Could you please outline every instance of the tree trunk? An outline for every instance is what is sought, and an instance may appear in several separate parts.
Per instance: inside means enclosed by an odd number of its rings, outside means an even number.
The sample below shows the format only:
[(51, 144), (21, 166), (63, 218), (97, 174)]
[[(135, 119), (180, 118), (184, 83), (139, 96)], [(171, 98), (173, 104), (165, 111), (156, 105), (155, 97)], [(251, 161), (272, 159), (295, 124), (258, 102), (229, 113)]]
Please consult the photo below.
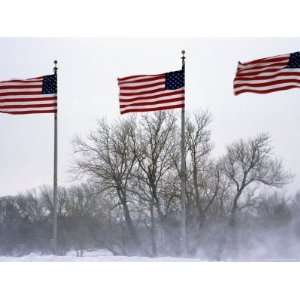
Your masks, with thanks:
[(122, 207), (125, 220), (128, 231), (132, 241), (135, 245), (138, 248), (135, 250), (139, 249), (140, 245), (140, 242), (131, 217), (126, 198), (126, 193), (125, 195), (124, 191), (118, 190), (118, 194)]
[(150, 205), (151, 222), (151, 239), (152, 251), (152, 255), (153, 257), (157, 256), (157, 249), (155, 233), (155, 225), (154, 212), (153, 201)]
[(132, 218), (131, 218), (129, 210), (127, 203), (127, 201), (123, 201), (122, 203), (123, 211), (127, 228), (132, 239), (132, 240), (136, 245), (138, 248), (140, 245), (140, 243), (138, 238), (137, 233), (133, 224)]
[(237, 208), (237, 203), (242, 191), (240, 191), (242, 190), (238, 191), (235, 197), (233, 202), (233, 206), (229, 222), (229, 226), (230, 242), (230, 249), (231, 253), (230, 253), (233, 259), (236, 259), (238, 255), (238, 232), (236, 216)]

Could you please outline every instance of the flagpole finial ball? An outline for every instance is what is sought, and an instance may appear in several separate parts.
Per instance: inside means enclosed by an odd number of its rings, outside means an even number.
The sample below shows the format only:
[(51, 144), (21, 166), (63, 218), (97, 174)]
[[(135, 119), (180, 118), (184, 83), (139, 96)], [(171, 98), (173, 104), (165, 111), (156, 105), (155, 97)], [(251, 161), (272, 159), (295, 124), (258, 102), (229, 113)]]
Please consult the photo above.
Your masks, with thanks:
[(57, 74), (57, 69), (58, 71), (57, 64), (57, 60), (54, 60), (54, 69), (53, 67), (54, 74)]

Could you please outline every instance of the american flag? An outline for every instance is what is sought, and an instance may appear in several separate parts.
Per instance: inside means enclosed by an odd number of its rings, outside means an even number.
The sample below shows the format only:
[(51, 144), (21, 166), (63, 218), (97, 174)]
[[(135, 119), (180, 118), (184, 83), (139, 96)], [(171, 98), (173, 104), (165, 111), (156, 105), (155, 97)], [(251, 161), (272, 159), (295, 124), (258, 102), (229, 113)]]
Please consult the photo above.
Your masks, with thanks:
[(22, 80), (13, 80), (0, 82), (0, 113), (18, 114), (57, 113), (57, 80), (56, 75), (49, 75), (45, 76)]
[(120, 104), (120, 110), (121, 114), (132, 112), (142, 112), (162, 110), (184, 107), (184, 70), (177, 71), (154, 75), (138, 75), (119, 78), (118, 82), (120, 90), (119, 98)]
[(237, 72), (234, 81), (234, 90), (235, 96), (246, 92), (263, 94), (268, 93), (295, 88), (300, 88), (300, 52), (296, 52), (294, 53), (281, 55), (259, 59), (243, 63), (239, 62)]

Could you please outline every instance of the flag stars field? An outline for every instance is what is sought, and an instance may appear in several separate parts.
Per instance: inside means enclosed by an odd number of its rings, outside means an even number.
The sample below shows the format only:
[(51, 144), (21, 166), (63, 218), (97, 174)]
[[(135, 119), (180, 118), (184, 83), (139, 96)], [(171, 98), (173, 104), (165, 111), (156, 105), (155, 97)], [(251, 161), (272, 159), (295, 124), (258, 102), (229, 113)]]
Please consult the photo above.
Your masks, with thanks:
[(300, 68), (300, 52), (295, 52), (297, 53), (292, 53), (290, 56), (290, 57), (287, 68)]

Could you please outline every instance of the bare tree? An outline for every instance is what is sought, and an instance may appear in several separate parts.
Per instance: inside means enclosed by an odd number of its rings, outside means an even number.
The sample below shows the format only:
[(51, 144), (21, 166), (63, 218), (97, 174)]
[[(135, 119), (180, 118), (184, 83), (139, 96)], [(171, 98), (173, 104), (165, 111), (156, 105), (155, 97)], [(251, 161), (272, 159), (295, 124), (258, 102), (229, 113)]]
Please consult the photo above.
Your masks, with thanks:
[(261, 184), (273, 187), (281, 187), (289, 182), (291, 178), (290, 174), (284, 170), (281, 161), (274, 157), (270, 143), (270, 137), (266, 134), (260, 134), (255, 137), (246, 141), (240, 140), (227, 147), (227, 152), (222, 161), (222, 169), (224, 173), (230, 181), (234, 189), (234, 194), (231, 209), (232, 222), (235, 223), (235, 215), (239, 205), (239, 201), (243, 193), (248, 186), (255, 184)]
[[(231, 250), (234, 257), (237, 255), (237, 229), (236, 227), (237, 211), (244, 207), (249, 206), (249, 203), (242, 203), (243, 198), (243, 194), (250, 195), (244, 192), (248, 192), (250, 187), (258, 187), (262, 185), (279, 188), (288, 183), (291, 179), (291, 175), (285, 171), (281, 162), (273, 155), (272, 150), (271, 141), (269, 135), (263, 133), (247, 140), (240, 140), (227, 147), (227, 152), (221, 161), (222, 169), (223, 172), (230, 182), (232, 195), (231, 203), (229, 225), (232, 250)], [(223, 247), (226, 240), (223, 240), (221, 248)], [(247, 199), (252, 199), (252, 197), (244, 197)]]
[[(45, 215), (46, 214), (52, 217), (54, 208), (53, 203), (53, 196), (52, 187), (50, 187), (45, 185), (39, 188), (39, 190), (40, 198), (43, 204), (43, 207), (45, 211)], [(67, 200), (67, 192), (66, 188), (62, 187), (59, 187), (58, 190), (58, 217), (60, 217), (64, 214), (65, 204)]]
[(66, 223), (68, 227), (69, 237), (70, 242), (75, 249), (78, 256), (83, 256), (83, 252), (88, 246), (92, 239), (93, 229), (91, 225), (95, 224), (94, 220), (100, 217), (99, 210), (100, 202), (98, 198), (98, 194), (94, 187), (91, 184), (83, 183), (82, 184), (68, 188), (68, 198), (65, 205), (65, 209)]
[(167, 217), (169, 207), (168, 202), (172, 200), (163, 193), (164, 185), (164, 181), (167, 177), (167, 173), (171, 171), (173, 166), (172, 160), (170, 154), (176, 148), (175, 135), (175, 128), (176, 119), (172, 113), (163, 112), (159, 112), (152, 115), (146, 115), (142, 117), (138, 135), (133, 139), (134, 141), (136, 155), (138, 162), (138, 168), (136, 174), (139, 189), (135, 189), (135, 193), (137, 193), (140, 199), (145, 201), (148, 203), (150, 211), (151, 227), (151, 233), (152, 255), (156, 256), (157, 254), (156, 231), (155, 224), (156, 215), (159, 220), (160, 228), (163, 234), (164, 219)]
[(135, 123), (133, 119), (129, 119), (119, 123), (114, 126), (110, 126), (103, 120), (98, 123), (97, 131), (90, 133), (86, 141), (78, 137), (74, 141), (74, 145), (75, 153), (78, 157), (76, 161), (76, 171), (80, 174), (84, 174), (90, 177), (96, 182), (101, 183), (101, 190), (109, 190), (115, 194), (122, 208), (124, 217), (130, 237), (137, 248), (140, 244), (137, 232), (134, 225), (129, 206), (128, 190), (133, 168), (137, 160), (136, 155), (132, 150), (131, 144), (135, 129)]
[(37, 189), (36, 189), (29, 191), (24, 194), (19, 194), (16, 198), (16, 205), (17, 205), (21, 215), (23, 216), (27, 216), (31, 221), (39, 221), (45, 217), (45, 207), (42, 201), (40, 201), (39, 196)]
[(211, 135), (210, 130), (208, 129), (211, 119), (210, 115), (204, 111), (193, 115), (193, 118), (188, 118), (186, 122), (186, 131), (187, 159), (188, 181), (190, 188), (190, 192), (187, 193), (188, 198), (187, 213), (191, 216), (187, 219), (191, 218), (192, 205), (195, 204), (197, 213), (197, 218), (202, 224), (204, 220), (206, 212), (216, 197), (218, 190), (218, 184), (213, 187), (213, 181), (209, 182), (211, 177), (216, 177), (218, 182), (219, 172), (212, 161), (208, 158), (212, 150)]

